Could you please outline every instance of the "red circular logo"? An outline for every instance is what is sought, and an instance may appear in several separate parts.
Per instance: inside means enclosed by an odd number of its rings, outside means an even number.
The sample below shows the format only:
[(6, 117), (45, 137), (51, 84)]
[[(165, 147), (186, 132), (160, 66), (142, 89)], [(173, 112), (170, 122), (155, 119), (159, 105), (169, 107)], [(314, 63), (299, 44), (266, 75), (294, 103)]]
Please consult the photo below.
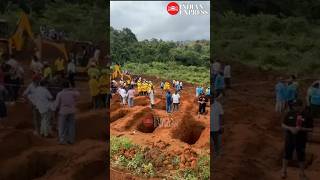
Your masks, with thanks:
[(169, 14), (174, 15), (178, 13), (180, 9), (179, 5), (178, 4), (174, 2), (170, 2), (167, 6), (167, 10)]

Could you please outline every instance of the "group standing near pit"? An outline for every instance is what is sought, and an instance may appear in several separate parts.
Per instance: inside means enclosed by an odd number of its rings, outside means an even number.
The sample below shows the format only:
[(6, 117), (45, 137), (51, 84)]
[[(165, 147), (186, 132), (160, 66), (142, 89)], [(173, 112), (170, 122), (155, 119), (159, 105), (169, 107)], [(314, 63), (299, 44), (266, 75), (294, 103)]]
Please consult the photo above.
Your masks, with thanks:
[[(38, 50), (37, 49), (29, 67), (32, 74), (32, 80), (22, 94), (23, 98), (31, 105), (33, 126), (34, 126), (34, 134), (47, 138), (55, 137), (54, 129), (57, 129), (58, 140), (61, 145), (75, 143), (76, 127), (75, 115), (76, 111), (76, 107), (80, 94), (80, 93), (75, 87), (75, 80), (76, 68), (74, 56), (72, 56), (68, 62), (64, 57), (58, 57), (52, 64), (42, 59)], [(1, 120), (6, 119), (7, 115), (7, 104), (14, 105), (19, 99), (20, 91), (24, 83), (25, 72), (21, 64), (17, 61), (12, 54), (8, 59), (8, 55), (2, 55), (2, 59), (0, 71), (0, 116)], [(101, 70), (102, 74), (96, 74), (89, 77), (100, 77), (99, 84), (99, 92), (101, 95), (101, 103), (105, 106), (107, 103), (104, 93), (108, 92), (109, 88), (109, 77), (107, 76), (105, 71)], [(90, 61), (97, 63), (99, 58), (93, 56)], [(91, 75), (92, 69), (88, 67), (88, 74)]]
[[(153, 109), (155, 105), (155, 90), (153, 82), (148, 80), (141, 77), (134, 77), (136, 78), (125, 80), (122, 76), (118, 83), (114, 78), (121, 75), (120, 65), (117, 63), (114, 68), (114, 73), (119, 73), (113, 75), (113, 79), (111, 83), (111, 91), (114, 95), (116, 93), (120, 95), (120, 104), (124, 107), (127, 103), (130, 108), (134, 106), (134, 100), (136, 92), (140, 96), (145, 96), (149, 97), (150, 107)], [(166, 112), (169, 113), (176, 112), (180, 110), (181, 103), (181, 99), (183, 88), (184, 82), (177, 80), (170, 80), (168, 81), (161, 81), (160, 83), (161, 95), (163, 95), (166, 103)], [(196, 98), (198, 99), (199, 107), (199, 115), (206, 113), (205, 106), (206, 108), (207, 103), (210, 98), (210, 89), (209, 85), (205, 90), (203, 86), (196, 86)], [(127, 71), (122, 73), (126, 75), (129, 75)]]
[(293, 74), (290, 78), (286, 79), (280, 77), (275, 87), (276, 97), (276, 104), (275, 109), (277, 113), (285, 113), (284, 119), (282, 123), (282, 127), (285, 133), (284, 140), (284, 152), (282, 167), (282, 173), (281, 175), (283, 179), (287, 178), (287, 170), (288, 162), (293, 159), (293, 154), (295, 151), (297, 155), (297, 159), (299, 163), (300, 171), (299, 175), (302, 180), (308, 179), (304, 171), (305, 167), (306, 153), (306, 149), (309, 135), (309, 133), (313, 131), (313, 124), (314, 120), (320, 118), (319, 114), (320, 112), (320, 81), (315, 81), (308, 89), (305, 101), (306, 101), (305, 106), (301, 97), (301, 93), (299, 93), (299, 84), (296, 79), (296, 78)]
[(224, 128), (223, 125), (223, 118), (224, 112), (222, 104), (222, 100), (223, 98), (226, 94), (226, 90), (231, 88), (231, 66), (229, 63), (225, 63), (222, 68), (222, 65), (219, 60), (217, 60), (212, 64), (211, 69), (211, 84), (213, 87), (213, 95), (211, 99), (210, 122), (210, 134), (212, 141), (213, 147), (212, 145), (213, 150), (214, 158), (215, 159), (221, 155), (222, 147), (222, 136)]

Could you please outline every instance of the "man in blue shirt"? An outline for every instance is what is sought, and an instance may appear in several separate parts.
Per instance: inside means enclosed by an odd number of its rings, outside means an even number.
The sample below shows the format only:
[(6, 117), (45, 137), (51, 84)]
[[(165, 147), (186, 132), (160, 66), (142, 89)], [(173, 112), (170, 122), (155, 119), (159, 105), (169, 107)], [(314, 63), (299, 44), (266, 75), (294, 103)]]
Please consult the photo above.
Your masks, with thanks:
[(291, 105), (296, 101), (297, 97), (297, 86), (290, 80), (289, 79), (288, 85), (286, 89), (287, 102), (289, 107), (290, 109), (291, 107)]
[(219, 73), (218, 73), (215, 79), (214, 84), (214, 89), (216, 93), (216, 96), (220, 96), (220, 94), (223, 94), (224, 86), (224, 77), (222, 72), (221, 72)]
[(170, 92), (171, 91), (167, 91), (166, 96), (166, 109), (167, 113), (170, 113), (171, 111), (172, 100), (172, 96)]
[(287, 88), (285, 83), (283, 79), (281, 78), (279, 78), (279, 80), (275, 87), (276, 97), (276, 104), (275, 111), (278, 112), (282, 112), (284, 110), (286, 101), (287, 99)]
[(307, 95), (307, 102), (311, 109), (311, 113), (314, 118), (319, 118), (320, 116), (320, 81), (315, 81), (309, 89)]

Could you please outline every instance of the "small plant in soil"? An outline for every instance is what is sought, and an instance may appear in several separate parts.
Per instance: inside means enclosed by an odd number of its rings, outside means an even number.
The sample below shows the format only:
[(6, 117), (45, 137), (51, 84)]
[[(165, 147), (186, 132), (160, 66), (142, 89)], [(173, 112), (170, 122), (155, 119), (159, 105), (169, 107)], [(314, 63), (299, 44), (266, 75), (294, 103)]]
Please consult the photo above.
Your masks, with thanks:
[(207, 155), (199, 157), (196, 167), (192, 168), (187, 168), (179, 171), (173, 178), (173, 179), (178, 180), (182, 179), (189, 180), (197, 180), (195, 179), (209, 180), (210, 178), (210, 160), (209, 155)]
[(174, 166), (178, 166), (180, 163), (180, 157), (179, 156), (175, 156), (172, 160), (172, 165)]
[(111, 157), (116, 154), (122, 149), (129, 149), (133, 147), (134, 145), (131, 140), (125, 137), (119, 137), (111, 136), (110, 141), (111, 139), (111, 149), (110, 154), (111, 152)]

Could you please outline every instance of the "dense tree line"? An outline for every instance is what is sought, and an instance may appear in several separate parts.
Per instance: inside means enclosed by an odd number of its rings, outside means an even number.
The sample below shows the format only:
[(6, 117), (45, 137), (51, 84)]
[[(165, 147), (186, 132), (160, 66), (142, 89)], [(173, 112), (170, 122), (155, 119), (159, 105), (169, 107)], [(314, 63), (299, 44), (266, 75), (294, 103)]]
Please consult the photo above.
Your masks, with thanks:
[(63, 2), (71, 4), (85, 5), (92, 6), (98, 6), (106, 9), (107, 2), (104, 0), (1, 0), (0, 3), (0, 13), (3, 14), (11, 10), (12, 6), (17, 6), (24, 10), (26, 13), (34, 12), (40, 15), (41, 14), (53, 3), (59, 3)]
[(117, 62), (123, 64), (130, 61), (131, 62), (148, 63), (153, 61), (162, 62), (174, 61), (180, 63), (184, 65), (203, 66), (209, 65), (209, 55), (210, 57), (209, 48), (209, 41), (205, 40), (176, 42), (172, 41), (166, 41), (155, 39), (154, 38), (149, 40), (138, 41), (136, 36), (129, 28), (125, 28), (121, 30), (117, 30), (111, 27), (110, 41), (111, 47), (112, 61)]
[(309, 20), (316, 20), (320, 18), (320, 0), (220, 0), (215, 2), (215, 8), (217, 12), (224, 12), (232, 10), (237, 13), (249, 15), (262, 13), (267, 14), (271, 14), (288, 17), (288, 16), (303, 17), (307, 18)]
[(1, 8), (0, 19), (6, 19), (9, 25), (9, 32), (13, 32), (16, 28), (16, 23), (20, 16), (20, 12), (24, 11), (28, 13), (32, 24), (33, 32), (39, 33), (40, 26), (45, 26), (50, 29), (53, 28), (56, 30), (65, 32), (68, 38), (73, 40), (90, 41), (98, 42), (107, 40), (109, 36), (108, 30), (109, 26), (109, 10), (107, 7), (107, 1), (101, 0), (1, 0), (0, 6)]

